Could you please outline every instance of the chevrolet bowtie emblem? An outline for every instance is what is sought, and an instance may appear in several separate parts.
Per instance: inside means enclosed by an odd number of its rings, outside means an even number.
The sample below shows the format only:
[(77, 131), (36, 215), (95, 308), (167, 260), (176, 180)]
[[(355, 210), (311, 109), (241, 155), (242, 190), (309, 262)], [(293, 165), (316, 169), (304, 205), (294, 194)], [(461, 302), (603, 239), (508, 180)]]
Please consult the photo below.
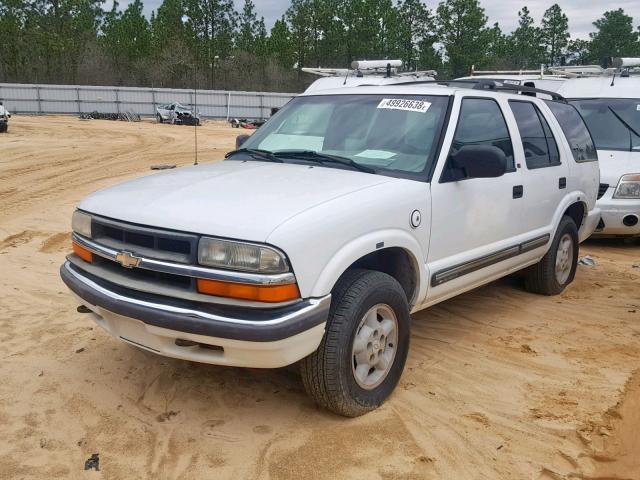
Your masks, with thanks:
[(116, 261), (126, 268), (131, 268), (138, 267), (142, 259), (134, 255), (130, 252), (124, 251), (120, 251), (116, 256)]

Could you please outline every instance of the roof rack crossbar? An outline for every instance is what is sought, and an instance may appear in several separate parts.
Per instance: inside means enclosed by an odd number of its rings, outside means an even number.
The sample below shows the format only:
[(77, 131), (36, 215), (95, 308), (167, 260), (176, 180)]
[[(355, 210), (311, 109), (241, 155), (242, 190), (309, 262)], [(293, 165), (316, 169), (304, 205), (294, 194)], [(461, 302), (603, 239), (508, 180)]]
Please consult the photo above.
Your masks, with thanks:
[(456, 80), (446, 81), (432, 80), (416, 81), (401, 82), (394, 85), (406, 85), (427, 84), (431, 84), (447, 86), (454, 86), (457, 84), (471, 84), (471, 89), (478, 90), (507, 91), (514, 91), (547, 94), (554, 100), (567, 101), (564, 97), (556, 92), (546, 90), (528, 86), (500, 84), (492, 80)]

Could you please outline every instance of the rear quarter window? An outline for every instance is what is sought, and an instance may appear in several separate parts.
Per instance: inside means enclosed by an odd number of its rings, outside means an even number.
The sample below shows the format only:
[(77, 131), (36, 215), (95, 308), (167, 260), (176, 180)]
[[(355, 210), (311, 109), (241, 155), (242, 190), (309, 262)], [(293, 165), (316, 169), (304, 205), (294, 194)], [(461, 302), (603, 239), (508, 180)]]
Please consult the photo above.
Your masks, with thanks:
[(570, 146), (575, 162), (589, 162), (598, 160), (596, 148), (590, 133), (583, 119), (574, 106), (566, 103), (549, 100), (544, 100), (556, 118), (561, 127)]

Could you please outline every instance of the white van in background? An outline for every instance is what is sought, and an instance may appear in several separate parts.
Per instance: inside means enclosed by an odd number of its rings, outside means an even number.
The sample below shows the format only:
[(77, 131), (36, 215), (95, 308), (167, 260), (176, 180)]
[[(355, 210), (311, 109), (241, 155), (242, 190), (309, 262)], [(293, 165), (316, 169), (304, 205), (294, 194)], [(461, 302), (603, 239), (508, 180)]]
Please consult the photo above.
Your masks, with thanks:
[[(474, 72), (468, 79), (483, 79), (500, 81), (505, 84), (521, 85), (543, 89), (559, 93), (578, 109), (591, 132), (598, 152), (601, 178), (598, 196), (598, 206), (602, 212), (602, 218), (594, 236), (640, 236), (640, 58), (612, 59), (613, 68), (606, 69), (596, 65), (557, 67), (539, 71), (491, 71)], [(538, 97), (542, 94), (531, 93)]]
[(580, 112), (591, 133), (598, 152), (601, 175), (598, 203), (602, 213), (602, 219), (594, 235), (607, 236), (640, 236), (640, 73), (627, 75), (605, 76), (586, 78), (568, 79), (559, 90)]

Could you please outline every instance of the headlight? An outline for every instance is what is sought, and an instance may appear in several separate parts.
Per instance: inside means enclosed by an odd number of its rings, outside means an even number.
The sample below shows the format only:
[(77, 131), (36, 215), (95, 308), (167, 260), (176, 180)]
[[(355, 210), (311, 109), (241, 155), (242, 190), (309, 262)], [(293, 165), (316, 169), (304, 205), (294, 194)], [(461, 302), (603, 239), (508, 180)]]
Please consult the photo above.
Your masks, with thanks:
[(85, 237), (91, 238), (92, 234), (91, 227), (91, 216), (78, 210), (73, 212), (72, 221), (72, 230), (77, 233)]
[(630, 174), (622, 176), (618, 184), (615, 192), (612, 198), (621, 199), (640, 199), (640, 174)]
[(198, 262), (203, 265), (227, 269), (247, 271), (259, 273), (282, 273), (290, 271), (284, 254), (271, 247), (248, 243), (208, 238), (203, 238), (199, 240), (198, 257)]

